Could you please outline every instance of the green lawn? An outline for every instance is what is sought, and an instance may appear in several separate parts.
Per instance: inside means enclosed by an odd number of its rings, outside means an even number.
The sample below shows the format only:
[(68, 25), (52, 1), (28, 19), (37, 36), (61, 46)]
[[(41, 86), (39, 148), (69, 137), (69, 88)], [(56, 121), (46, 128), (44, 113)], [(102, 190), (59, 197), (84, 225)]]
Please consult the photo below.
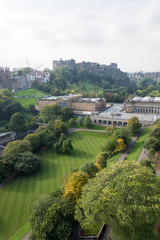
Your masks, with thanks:
[[(95, 125), (93, 124), (87, 129), (100, 130), (106, 130), (106, 126), (99, 125)], [(75, 126), (74, 128), (86, 129), (86, 127), (82, 126)]]
[(144, 129), (136, 143), (134, 145), (131, 151), (126, 159), (128, 161), (137, 161), (138, 158), (143, 148), (143, 146), (142, 142), (146, 140), (148, 135), (152, 128), (147, 128), (145, 129)]
[(30, 104), (33, 104), (35, 107), (38, 103), (38, 101), (37, 100), (41, 98), (39, 97), (32, 97), (28, 98), (16, 98), (15, 100), (19, 102), (24, 108), (28, 108)]
[(0, 191), (0, 240), (7, 240), (11, 238), (13, 240), (21, 240), (23, 234), (26, 235), (26, 230), (27, 232), (31, 229), (26, 225), (25, 225), (28, 220), (30, 212), (29, 207), (33, 198), (38, 198), (42, 194), (48, 193), (61, 186), (62, 186), (64, 177), (70, 173), (71, 169), (76, 166), (79, 168), (85, 163), (88, 162), (95, 161), (95, 157), (101, 152), (101, 148), (105, 142), (107, 137), (105, 133), (85, 132), (79, 132), (71, 134), (71, 136), (73, 143), (74, 149), (72, 153), (67, 155), (56, 154), (53, 149), (45, 150), (40, 154), (42, 161), (41, 167), (39, 171), (35, 174), (29, 177), (19, 177), (5, 185)]
[(46, 93), (42, 92), (42, 91), (31, 88), (29, 89), (28, 89), (17, 91), (13, 94), (16, 96), (30, 96), (35, 95), (33, 96), (42, 95), (49, 95)]

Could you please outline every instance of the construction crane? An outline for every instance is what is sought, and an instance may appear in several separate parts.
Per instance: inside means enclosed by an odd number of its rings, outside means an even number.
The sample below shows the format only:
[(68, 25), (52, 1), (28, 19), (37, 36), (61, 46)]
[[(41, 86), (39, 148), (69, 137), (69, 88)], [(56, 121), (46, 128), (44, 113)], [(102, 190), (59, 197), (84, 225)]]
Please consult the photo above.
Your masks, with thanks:
[(37, 71), (43, 64), (43, 63), (36, 69)]

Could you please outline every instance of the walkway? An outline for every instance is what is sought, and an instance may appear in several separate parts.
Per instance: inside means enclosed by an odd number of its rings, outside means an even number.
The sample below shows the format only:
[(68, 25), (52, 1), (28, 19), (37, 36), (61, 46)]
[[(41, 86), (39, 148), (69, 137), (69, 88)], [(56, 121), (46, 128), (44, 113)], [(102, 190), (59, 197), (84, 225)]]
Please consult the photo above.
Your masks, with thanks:
[(69, 134), (79, 131), (84, 131), (97, 132), (106, 132), (106, 130), (99, 130), (89, 129), (75, 128), (68, 128), (67, 134)]
[(138, 139), (141, 133), (141, 131), (139, 131), (132, 139), (130, 143), (128, 144), (126, 149), (125, 150), (118, 159), (117, 161), (120, 162), (120, 161), (124, 161), (128, 155), (129, 153), (132, 149), (135, 143)]

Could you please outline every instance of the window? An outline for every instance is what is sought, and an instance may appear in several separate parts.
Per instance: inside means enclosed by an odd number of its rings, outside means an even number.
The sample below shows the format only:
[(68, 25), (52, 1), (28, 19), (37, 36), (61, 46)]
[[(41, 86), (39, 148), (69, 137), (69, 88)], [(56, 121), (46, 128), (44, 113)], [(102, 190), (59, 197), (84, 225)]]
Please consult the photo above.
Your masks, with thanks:
[(67, 103), (66, 105), (66, 102), (62, 102), (62, 108), (66, 107)]
[(61, 103), (59, 102), (56, 103), (61, 107)]

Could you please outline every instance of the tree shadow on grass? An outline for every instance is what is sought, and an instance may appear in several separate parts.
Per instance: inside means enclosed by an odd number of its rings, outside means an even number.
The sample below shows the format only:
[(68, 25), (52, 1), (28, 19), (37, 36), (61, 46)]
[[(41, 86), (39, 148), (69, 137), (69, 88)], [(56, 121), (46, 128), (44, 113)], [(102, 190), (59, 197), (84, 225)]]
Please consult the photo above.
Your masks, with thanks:
[(84, 158), (92, 158), (95, 156), (93, 155), (88, 152), (76, 149), (72, 149), (74, 150), (72, 152), (67, 154), (67, 156), (71, 157), (72, 158), (81, 158), (79, 159)]

